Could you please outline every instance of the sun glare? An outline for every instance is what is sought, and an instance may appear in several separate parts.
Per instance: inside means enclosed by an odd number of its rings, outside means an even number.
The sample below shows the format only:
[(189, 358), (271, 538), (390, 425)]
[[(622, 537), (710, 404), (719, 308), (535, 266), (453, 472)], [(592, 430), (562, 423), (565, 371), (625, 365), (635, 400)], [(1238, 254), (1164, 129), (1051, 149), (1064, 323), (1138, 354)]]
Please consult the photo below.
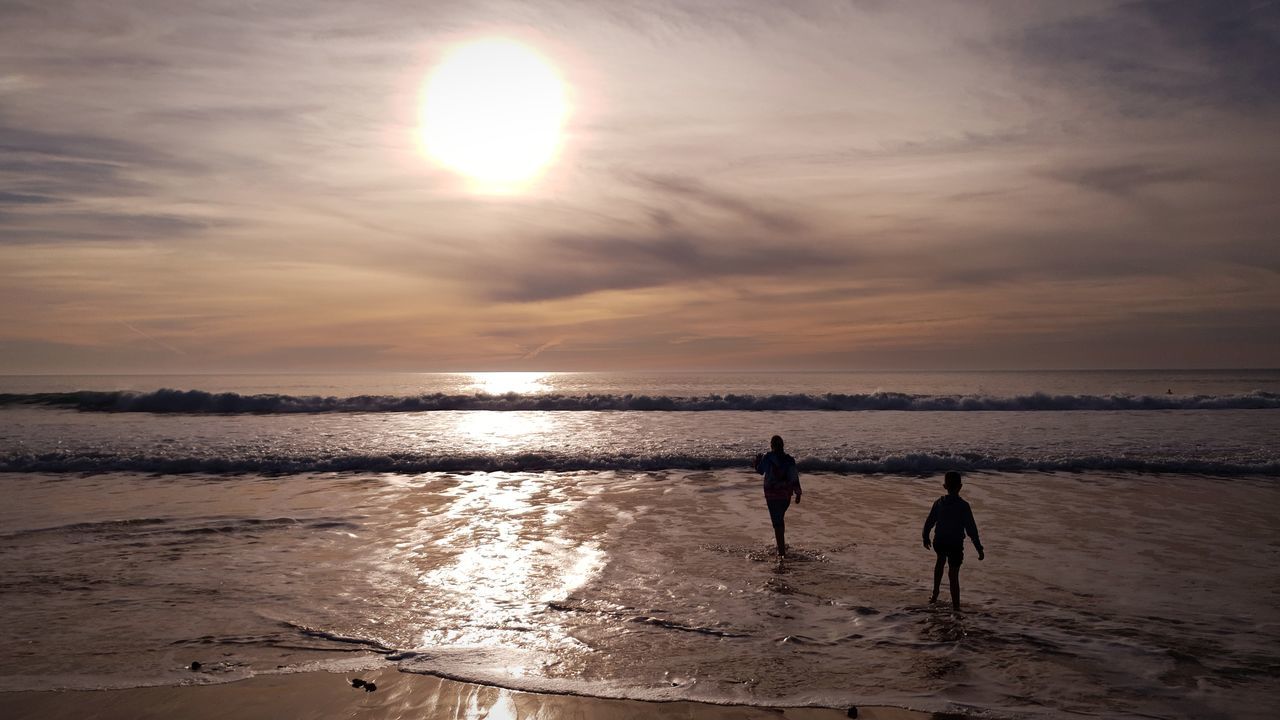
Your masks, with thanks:
[(510, 393), (532, 393), (549, 390), (549, 373), (541, 372), (474, 372), (470, 374), (471, 386), (475, 391), (495, 395)]
[(465, 44), (450, 52), (433, 71), (425, 87), (421, 111), (421, 138), (424, 149), (436, 162), (471, 179), (480, 190), (503, 192), (516, 190), (537, 178), (556, 156), (561, 144), (561, 130), (567, 111), (564, 85), (554, 67), (526, 45), (506, 39), (486, 39)]

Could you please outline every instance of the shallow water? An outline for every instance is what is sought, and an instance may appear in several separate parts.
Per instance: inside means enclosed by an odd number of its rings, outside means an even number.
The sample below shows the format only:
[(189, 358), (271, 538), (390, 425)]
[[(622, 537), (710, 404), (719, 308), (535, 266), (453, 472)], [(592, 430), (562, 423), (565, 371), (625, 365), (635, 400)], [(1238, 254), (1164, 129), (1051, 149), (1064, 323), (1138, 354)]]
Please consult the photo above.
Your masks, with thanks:
[(1254, 717), (1280, 700), (1271, 679), (1280, 667), (1280, 586), (1273, 569), (1280, 553), (1277, 492), (1270, 479), (1034, 474), (971, 476), (965, 494), (974, 506), (989, 556), (981, 563), (970, 549), (963, 571), (964, 614), (925, 605), (933, 555), (919, 546), (919, 524), (938, 491), (936, 480), (889, 476), (809, 475), (804, 502), (787, 513), (794, 558), (779, 564), (770, 552), (768, 523), (754, 478), (745, 472), (717, 472), (237, 476), (12, 476), (7, 487), (23, 503), (4, 511), (0, 561), (5, 568), (3, 688), (96, 687), (191, 681), (190, 660), (205, 662), (204, 680), (304, 667), (341, 657), (517, 687), (615, 696), (788, 704), (888, 703), (931, 709), (977, 707), (1012, 715), (1034, 715), (1042, 710), (1169, 717)]
[(978, 470), (1148, 471), (1280, 476), (1280, 410), (1025, 412), (700, 412), (438, 411), (434, 412), (235, 415), (110, 414), (13, 407), (0, 409), (0, 470), (36, 472), (283, 473), (338, 471), (368, 472), (724, 469), (741, 468), (775, 431), (788, 437), (803, 471), (929, 473), (947, 469)]

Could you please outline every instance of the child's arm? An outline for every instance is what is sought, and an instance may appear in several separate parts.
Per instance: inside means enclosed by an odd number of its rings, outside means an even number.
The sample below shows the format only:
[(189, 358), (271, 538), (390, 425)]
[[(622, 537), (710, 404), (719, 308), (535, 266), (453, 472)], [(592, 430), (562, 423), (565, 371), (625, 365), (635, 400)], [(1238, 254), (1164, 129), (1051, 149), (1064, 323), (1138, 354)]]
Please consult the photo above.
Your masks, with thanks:
[(983, 560), (985, 555), (983, 547), (979, 538), (976, 522), (973, 516), (971, 508), (966, 508), (967, 512), (967, 516), (965, 524), (965, 530), (971, 539), (978, 554), (979, 560)]
[(789, 469), (789, 478), (795, 498), (795, 502), (798, 504), (801, 502), (802, 488), (800, 483), (798, 470), (794, 464), (792, 464)]
[(938, 501), (935, 501), (925, 522), (922, 533), (923, 539), (923, 544), (926, 549), (931, 549), (931, 544), (929, 533), (937, 522), (938, 506)]

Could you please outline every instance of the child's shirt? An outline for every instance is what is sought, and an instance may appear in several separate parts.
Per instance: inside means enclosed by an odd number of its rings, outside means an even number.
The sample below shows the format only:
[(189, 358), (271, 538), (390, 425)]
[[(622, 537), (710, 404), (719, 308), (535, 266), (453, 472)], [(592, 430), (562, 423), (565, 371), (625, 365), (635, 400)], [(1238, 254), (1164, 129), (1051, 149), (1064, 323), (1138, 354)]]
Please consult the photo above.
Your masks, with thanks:
[(781, 453), (771, 451), (764, 456), (755, 469), (764, 476), (763, 484), (765, 499), (770, 500), (790, 500), (792, 494), (799, 494), (801, 490), (796, 464), (794, 458), (785, 452)]
[(933, 505), (923, 529), (923, 535), (927, 540), (930, 530), (936, 526), (934, 543), (955, 544), (963, 543), (966, 532), (972, 540), (975, 548), (982, 548), (974, 518), (969, 503), (958, 495), (946, 494), (937, 499)]

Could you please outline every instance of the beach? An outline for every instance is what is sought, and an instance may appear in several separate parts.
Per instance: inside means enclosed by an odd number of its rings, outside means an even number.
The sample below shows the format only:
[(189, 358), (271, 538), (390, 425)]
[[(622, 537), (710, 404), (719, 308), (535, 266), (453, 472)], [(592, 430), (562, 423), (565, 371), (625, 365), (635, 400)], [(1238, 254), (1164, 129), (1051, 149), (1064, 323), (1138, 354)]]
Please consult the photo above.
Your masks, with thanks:
[[(325, 716), (499, 717), (515, 706), (519, 717), (751, 717), (838, 717), (850, 706), (931, 713), (1022, 719), (1070, 717), (1264, 718), (1280, 701), (1271, 680), (1280, 664), (1280, 525), (1274, 468), (1277, 410), (1240, 407), (1275, 390), (1246, 378), (1211, 377), (1219, 392), (1187, 395), (1200, 409), (1085, 410), (1103, 396), (1097, 377), (1084, 376), (1071, 410), (333, 410), (296, 387), (315, 378), (277, 381), (288, 400), (257, 397), (253, 388), (202, 383), (221, 409), (159, 407), (174, 400), (147, 388), (123, 391), (117, 411), (44, 406), (24, 395), (0, 409), (6, 507), (0, 508), (0, 566), (5, 569), (0, 693), (27, 717), (73, 716), (89, 708), (116, 718), (168, 707), (181, 716), (234, 707), (238, 717), (281, 716), (283, 703)], [(987, 555), (965, 551), (961, 613), (928, 601), (934, 554), (921, 547), (921, 527), (948, 465), (961, 469)], [(786, 514), (789, 558), (779, 562), (750, 456), (781, 431), (801, 464), (805, 498)], [(750, 383), (813, 399), (813, 387), (856, 391), (857, 376), (730, 378), (719, 402), (758, 403)], [(633, 377), (610, 377), (560, 389), (567, 398), (623, 397), (626, 382), (648, 397), (690, 397)], [(954, 396), (990, 407), (1021, 407), (1040, 378), (1016, 375), (1006, 388)], [(903, 393), (937, 406), (956, 376), (934, 376)], [(472, 395), (483, 402), (536, 403), (539, 391)], [(355, 383), (329, 395), (348, 405), (406, 403), (363, 399)], [(374, 694), (350, 688), (352, 677), (375, 678)], [(464, 393), (428, 378), (448, 398)], [(1114, 395), (1139, 404), (1157, 395)]]
[[(345, 718), (374, 720), (407, 717), (429, 720), (569, 720), (597, 718), (604, 720), (765, 720), (836, 720), (850, 717), (847, 709), (799, 708), (776, 709), (683, 702), (655, 703), (521, 692), (387, 670), (361, 674), (378, 686), (372, 694), (352, 687), (344, 675), (322, 672), (265, 676), (230, 684), (198, 685), (91, 692), (44, 692), (4, 693), (6, 717), (16, 720), (132, 719), (145, 720), (178, 717), (199, 720), (232, 717), (248, 720), (287, 718)], [(865, 720), (945, 720), (949, 717), (886, 707), (862, 707), (856, 716)]]

